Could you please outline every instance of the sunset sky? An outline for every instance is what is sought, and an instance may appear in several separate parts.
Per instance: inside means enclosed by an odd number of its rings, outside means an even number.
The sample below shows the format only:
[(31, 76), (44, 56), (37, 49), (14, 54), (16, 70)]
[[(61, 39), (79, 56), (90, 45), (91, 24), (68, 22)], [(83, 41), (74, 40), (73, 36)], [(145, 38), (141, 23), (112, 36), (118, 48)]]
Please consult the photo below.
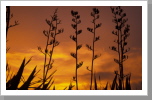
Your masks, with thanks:
[[(43, 66), (44, 62), (44, 55), (38, 51), (37, 47), (40, 46), (44, 50), (46, 43), (46, 38), (43, 33), (43, 30), (48, 30), (49, 26), (46, 24), (45, 19), (50, 19), (50, 15), (54, 15), (53, 14), (56, 8), (58, 8), (58, 16), (61, 21), (59, 28), (64, 28), (64, 32), (58, 35), (57, 36), (57, 40), (61, 43), (55, 48), (53, 56), (54, 62), (52, 71), (57, 70), (57, 71), (54, 75), (55, 84), (56, 89), (61, 90), (68, 86), (72, 78), (75, 74), (75, 60), (70, 54), (71, 52), (75, 52), (75, 43), (71, 40), (69, 36), (74, 35), (75, 31), (71, 26), (72, 22), (73, 24), (72, 19), (71, 10), (78, 11), (81, 19), (81, 24), (77, 27), (82, 30), (82, 34), (79, 35), (78, 40), (78, 44), (83, 44), (82, 48), (78, 51), (78, 55), (79, 61), (83, 61), (84, 63), (82, 67), (78, 69), (78, 75), (79, 89), (85, 89), (85, 90), (89, 89), (90, 81), (90, 71), (86, 70), (86, 66), (91, 66), (91, 59), (92, 53), (86, 48), (86, 44), (92, 45), (92, 36), (94, 35), (87, 31), (87, 27), (93, 27), (93, 24), (91, 22), (92, 18), (90, 15), (94, 6), (34, 6), (11, 6), (11, 13), (13, 13), (13, 17), (11, 20), (10, 24), (13, 24), (15, 20), (19, 21), (19, 25), (16, 26), (9, 29), (7, 38), (8, 40), (7, 45), (10, 49), (7, 54), (7, 61), (12, 68), (12, 71), (16, 72), (20, 65), (23, 59), (26, 58), (27, 60), (31, 57), (33, 57), (30, 63), (25, 67), (25, 71), (24, 76), (26, 80), (27, 77), (31, 72), (35, 66), (37, 66), (37, 70), (41, 69), (37, 77), (42, 77)], [(100, 12), (100, 17), (97, 21), (97, 23), (102, 23), (102, 26), (95, 32), (102, 38), (96, 42), (95, 47), (95, 54), (102, 54), (99, 58), (95, 60), (94, 68), (96, 73), (96, 77), (100, 75), (101, 81), (101, 86), (104, 87), (108, 81), (111, 85), (115, 75), (113, 71), (118, 70), (118, 65), (114, 62), (114, 58), (118, 57), (117, 53), (109, 49), (110, 46), (117, 45), (113, 42), (117, 37), (111, 33), (115, 29), (115, 25), (112, 21), (113, 15), (109, 6), (97, 6), (94, 8), (98, 8)], [(127, 6), (122, 8), (127, 15), (128, 20), (127, 24), (131, 25), (130, 26), (130, 35), (128, 39), (127, 38), (128, 45), (126, 46), (132, 48), (128, 53), (129, 59), (124, 62), (124, 74), (131, 73), (131, 83), (132, 89), (142, 89), (142, 6)], [(75, 85), (75, 82), (72, 83)]]

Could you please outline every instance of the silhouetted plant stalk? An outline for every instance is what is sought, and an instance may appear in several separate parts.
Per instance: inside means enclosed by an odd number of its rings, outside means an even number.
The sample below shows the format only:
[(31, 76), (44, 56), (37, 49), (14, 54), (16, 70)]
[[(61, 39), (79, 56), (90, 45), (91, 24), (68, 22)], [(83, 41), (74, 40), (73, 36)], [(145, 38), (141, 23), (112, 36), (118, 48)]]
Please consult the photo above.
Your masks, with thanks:
[[(12, 25), (10, 25), (10, 21), (13, 16), (13, 14), (11, 14), (10, 6), (6, 6), (6, 42), (8, 42), (7, 38), (8, 34), (8, 32), (9, 28), (13, 27), (19, 24), (18, 21), (14, 21), (16, 22)], [(6, 54), (8, 52), (10, 48), (8, 46), (6, 49)]]
[[(54, 60), (52, 59), (53, 51), (54, 53), (54, 48), (59, 45), (59, 41), (56, 40), (56, 36), (61, 33), (63, 33), (64, 29), (58, 29), (58, 25), (61, 24), (61, 20), (59, 19), (57, 13), (58, 9), (56, 9), (53, 15), (52, 17), (51, 15), (51, 20), (46, 19), (46, 23), (49, 25), (49, 29), (48, 30), (44, 30), (43, 33), (46, 37), (47, 39), (45, 48), (44, 52), (41, 48), (42, 47), (38, 47), (38, 50), (42, 53), (43, 53), (45, 57), (44, 56), (44, 61), (43, 76), (43, 88), (45, 87), (47, 83), (46, 84), (47, 75), (49, 70), (52, 69), (53, 65), (52, 67)], [(50, 50), (49, 48), (50, 46)], [(48, 62), (47, 60), (48, 58)]]
[(8, 27), (9, 29), (10, 17), (10, 6), (6, 6), (6, 37), (7, 39)]
[(73, 80), (77, 81), (76, 82), (76, 88), (78, 91), (78, 77), (77, 72), (78, 74), (78, 68), (79, 68), (83, 65), (83, 61), (82, 61), (78, 63), (78, 51), (82, 46), (82, 44), (79, 45), (78, 42), (78, 35), (82, 33), (82, 30), (78, 30), (78, 24), (82, 23), (81, 22), (80, 18), (80, 14), (79, 16), (77, 11), (73, 11), (72, 9), (71, 14), (73, 16), (72, 21), (75, 23), (70, 25), (72, 26), (72, 27), (75, 31), (75, 35), (71, 35), (70, 37), (76, 44), (75, 43), (76, 47), (76, 53), (71, 53), (71, 56), (75, 58), (76, 60), (76, 67), (75, 71), (76, 69), (75, 73), (75, 77), (74, 75)]
[(93, 12), (92, 10), (91, 15), (93, 18), (92, 22), (93, 24), (93, 28), (88, 27), (87, 30), (92, 33), (93, 33), (93, 42), (92, 46), (91, 46), (87, 44), (86, 45), (87, 48), (92, 51), (92, 59), (91, 68), (90, 70), (87, 66), (87, 71), (88, 69), (91, 73), (91, 77), (90, 90), (92, 90), (93, 77), (94, 65), (94, 60), (101, 56), (101, 54), (99, 55), (95, 55), (95, 42), (97, 42), (100, 38), (100, 36), (96, 36), (96, 29), (100, 27), (101, 27), (101, 23), (97, 24), (96, 25), (96, 20), (99, 19), (99, 10), (97, 8), (93, 8)]
[(10, 7), (11, 6), (6, 6), (6, 39), (8, 35), (8, 29), (15, 26), (19, 24), (18, 21), (14, 21), (16, 22), (12, 25), (10, 25), (10, 20), (13, 16), (13, 14), (11, 14)]
[(130, 33), (129, 34), (130, 29), (130, 25), (127, 24), (126, 26), (126, 22), (129, 20), (126, 18), (124, 17), (126, 17), (126, 13), (123, 13), (123, 9), (119, 6), (117, 7), (111, 7), (111, 10), (114, 16), (112, 17), (115, 19), (111, 20), (116, 24), (115, 29), (115, 31), (112, 31), (112, 35), (113, 33), (116, 37), (117, 35), (117, 40), (114, 40), (114, 41), (117, 45), (117, 47), (115, 46), (110, 47), (110, 49), (117, 52), (118, 54), (118, 59), (113, 58), (115, 59), (114, 60), (119, 66), (119, 72), (115, 71), (116, 76), (115, 77), (114, 81), (112, 82), (116, 82), (117, 77), (118, 75), (119, 85), (119, 90), (125, 89), (124, 84), (124, 77), (131, 79), (129, 78), (130, 74), (126, 75), (128, 76), (124, 75), (124, 71), (123, 68), (124, 70), (123, 62), (127, 60), (128, 59), (128, 55), (125, 54), (129, 51), (130, 51), (130, 48), (125, 49), (127, 48), (126, 47), (128, 43), (127, 44), (126, 39), (129, 37)]

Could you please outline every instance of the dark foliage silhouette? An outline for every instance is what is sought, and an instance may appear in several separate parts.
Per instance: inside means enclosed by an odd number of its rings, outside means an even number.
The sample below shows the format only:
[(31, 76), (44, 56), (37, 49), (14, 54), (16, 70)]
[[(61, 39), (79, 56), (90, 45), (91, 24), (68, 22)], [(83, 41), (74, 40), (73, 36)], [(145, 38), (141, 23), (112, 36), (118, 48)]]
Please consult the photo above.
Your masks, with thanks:
[(75, 76), (73, 78), (76, 83), (76, 88), (78, 91), (78, 77), (77, 73), (79, 68), (83, 65), (83, 61), (79, 62), (78, 61), (78, 51), (82, 46), (82, 44), (78, 44), (78, 35), (82, 33), (82, 30), (78, 30), (78, 24), (80, 24), (81, 23), (80, 16), (77, 11), (75, 11), (71, 10), (71, 15), (73, 16), (72, 21), (75, 23), (70, 25), (72, 26), (72, 27), (75, 31), (75, 35), (71, 35), (70, 38), (75, 42), (76, 48), (75, 47), (76, 51), (75, 53), (71, 53), (71, 56), (76, 59), (76, 70), (75, 68), (76, 72), (75, 70)]
[[(64, 29), (58, 29), (58, 25), (61, 24), (61, 20), (58, 17), (57, 13), (58, 9), (56, 9), (53, 15), (52, 17), (51, 15), (51, 20), (46, 19), (46, 23), (48, 24), (49, 28), (48, 30), (44, 30), (43, 33), (46, 38), (47, 38), (46, 43), (45, 50), (42, 50), (41, 47), (38, 47), (38, 50), (42, 53), (43, 53), (45, 57), (44, 58), (43, 76), (43, 80), (42, 89), (47, 89), (47, 88), (51, 82), (51, 81), (53, 82), (55, 81), (52, 81), (52, 77), (47, 83), (47, 78), (50, 77), (51, 73), (48, 77), (48, 72), (52, 69), (54, 61), (52, 58), (53, 52), (54, 52), (54, 48), (60, 44), (60, 42), (56, 40), (56, 36), (62, 33), (63, 33)], [(47, 62), (47, 58), (49, 59)]]
[(12, 25), (10, 25), (10, 20), (13, 16), (13, 14), (11, 14), (10, 6), (6, 6), (6, 39), (8, 35), (8, 29), (15, 26), (19, 24), (18, 21), (14, 21), (16, 22)]
[[(111, 33), (117, 37), (117, 39), (113, 41), (118, 45), (116, 46), (114, 46), (110, 47), (110, 49), (118, 53), (118, 59), (114, 58), (114, 62), (118, 64), (119, 66), (119, 72), (117, 71), (115, 71), (116, 76), (115, 77), (113, 81), (113, 82), (111, 89), (113, 90), (115, 86), (116, 88), (117, 89), (122, 90), (127, 89), (131, 89), (130, 82), (130, 74), (126, 75), (124, 75), (124, 64), (122, 63), (128, 59), (128, 55), (125, 54), (129, 51), (130, 51), (130, 48), (127, 48), (126, 50), (127, 43), (128, 45), (127, 41), (126, 41), (130, 34), (129, 32), (130, 30), (130, 25), (129, 25), (125, 23), (129, 20), (126, 18), (124, 17), (126, 17), (126, 13), (124, 13), (122, 8), (120, 6), (116, 7), (111, 7), (111, 10), (114, 16), (113, 15), (113, 19), (112, 21), (116, 24), (115, 27), (115, 31), (111, 31), (113, 32)], [(127, 85), (125, 89), (124, 82), (124, 78), (126, 78), (126, 85)], [(117, 80), (118, 78), (119, 83), (118, 85)]]
[(9, 90), (27, 90), (31, 85), (32, 81), (36, 75), (36, 74), (40, 71), (36, 72), (36, 67), (35, 67), (30, 75), (26, 81), (24, 82), (23, 83), (21, 87), (19, 87), (19, 83), (20, 85), (23, 77), (23, 73), (25, 66), (31, 61), (31, 57), (26, 63), (26, 61), (24, 58), (23, 61), (20, 67), (19, 68), (17, 73), (15, 73), (17, 74), (12, 77), (10, 77), (10, 78), (6, 83), (6, 89)]
[(97, 42), (100, 38), (100, 36), (96, 36), (96, 29), (100, 27), (101, 27), (101, 23), (96, 24), (96, 20), (99, 19), (99, 10), (96, 8), (91, 9), (93, 10), (91, 13), (92, 18), (93, 16), (92, 24), (93, 22), (93, 28), (88, 27), (87, 30), (92, 33), (93, 33), (93, 42), (92, 46), (91, 46), (87, 44), (86, 45), (87, 48), (92, 51), (92, 59), (91, 68), (90, 70), (88, 66), (87, 69), (87, 70), (91, 72), (91, 79), (90, 86), (90, 90), (92, 90), (93, 77), (94, 67), (94, 60), (101, 56), (102, 55), (96, 55), (95, 52), (95, 42)]
[[(8, 34), (8, 32), (9, 28), (13, 27), (19, 24), (18, 21), (14, 21), (16, 22), (12, 25), (10, 25), (10, 21), (13, 16), (13, 14), (11, 14), (11, 11), (10, 6), (6, 6), (6, 42), (8, 42), (7, 38)], [(10, 48), (8, 46), (6, 49), (6, 54), (8, 52)]]

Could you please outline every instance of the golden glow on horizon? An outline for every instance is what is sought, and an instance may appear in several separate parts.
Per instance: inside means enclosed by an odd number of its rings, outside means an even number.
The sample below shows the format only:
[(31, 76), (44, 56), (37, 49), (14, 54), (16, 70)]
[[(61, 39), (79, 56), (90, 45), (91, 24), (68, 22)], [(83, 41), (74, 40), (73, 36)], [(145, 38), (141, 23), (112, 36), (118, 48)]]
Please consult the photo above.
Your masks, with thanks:
[[(54, 62), (52, 71), (57, 69), (57, 71), (54, 75), (56, 89), (63, 90), (64, 88), (69, 86), (71, 80), (74, 75), (75, 71), (75, 63), (74, 65), (75, 60), (69, 55), (66, 54), (68, 53), (59, 52), (53, 56)], [(42, 72), (44, 56), (40, 53), (37, 53), (40, 51), (36, 50), (29, 50), (29, 52), (25, 54), (24, 52), (8, 53), (7, 54), (7, 60), (12, 69), (11, 69), (15, 75), (24, 57), (26, 57), (27, 61), (32, 55), (37, 55), (33, 57), (30, 63), (26, 66), (23, 74), (25, 79), (26, 80), (31, 72), (37, 64), (37, 71), (41, 69), (41, 70), (38, 75), (38, 77), (42, 77)], [(100, 58), (96, 61), (95, 62), (95, 72), (97, 73), (101, 73), (101, 75), (99, 74), (101, 78), (101, 81), (102, 85), (106, 85), (104, 83), (110, 82), (108, 83), (112, 84), (112, 80), (114, 76), (113, 72), (115, 71), (113, 70), (118, 70), (118, 65), (113, 62), (114, 54), (113, 56), (107, 52), (104, 52)], [(137, 72), (131, 74), (136, 75), (136, 78), (132, 77), (131, 83), (132, 82), (136, 82), (141, 80), (141, 69), (138, 68), (138, 66), (142, 64), (138, 63), (141, 62), (141, 56), (138, 56), (138, 52), (134, 53), (128, 55), (130, 55), (133, 57), (129, 59), (125, 65), (126, 71), (124, 72), (129, 72), (127, 71), (133, 72), (135, 69), (136, 71)], [(90, 74), (88, 70), (86, 70), (86, 66), (90, 66), (90, 61), (91, 59), (86, 58), (82, 56), (83, 60), (85, 60), (84, 65), (77, 71), (79, 71), (78, 73), (79, 87), (81, 89), (88, 89), (87, 86), (89, 86), (90, 78)], [(107, 74), (106, 73), (106, 72), (111, 73), (112, 73), (112, 76), (110, 76)], [(136, 59), (136, 63), (134, 63), (133, 59)], [(87, 49), (82, 52), (86, 52), (88, 51)], [(73, 80), (73, 85), (75, 85), (75, 83)], [(85, 55), (92, 55), (90, 54), (89, 53)], [(102, 74), (102, 72), (105, 72), (105, 73), (106, 74)], [(36, 77), (34, 81), (38, 79)], [(55, 50), (58, 51), (60, 51), (60, 47), (59, 50)], [(111, 65), (106, 65), (107, 63)], [(129, 66), (131, 65), (135, 67), (133, 67)], [(81, 54), (80, 57), (81, 59)], [(109, 76), (105, 76), (107, 75)]]

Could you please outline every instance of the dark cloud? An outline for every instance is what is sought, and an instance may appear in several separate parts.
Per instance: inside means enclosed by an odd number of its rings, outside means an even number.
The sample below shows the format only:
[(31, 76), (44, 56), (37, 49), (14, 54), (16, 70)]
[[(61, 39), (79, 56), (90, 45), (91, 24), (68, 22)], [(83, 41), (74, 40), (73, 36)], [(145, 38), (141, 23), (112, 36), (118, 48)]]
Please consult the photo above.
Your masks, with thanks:
[[(111, 72), (99, 72), (95, 73), (95, 74), (98, 80), (99, 79), (99, 75), (101, 80), (101, 81), (105, 81), (113, 79), (113, 78), (115, 74)], [(90, 73), (87, 73), (89, 74), (79, 75), (80, 79), (81, 80), (90, 81)]]

